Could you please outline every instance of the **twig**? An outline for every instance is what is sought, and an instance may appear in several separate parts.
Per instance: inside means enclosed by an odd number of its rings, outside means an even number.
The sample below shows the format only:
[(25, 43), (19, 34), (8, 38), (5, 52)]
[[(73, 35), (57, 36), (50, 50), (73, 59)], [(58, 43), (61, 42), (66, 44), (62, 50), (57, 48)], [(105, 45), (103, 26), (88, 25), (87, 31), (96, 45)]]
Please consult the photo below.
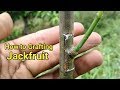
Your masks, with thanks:
[(79, 44), (74, 47), (72, 53), (77, 53), (81, 48), (84, 44), (93, 31), (95, 27), (103, 15), (103, 11), (98, 11), (96, 16), (89, 28), (85, 34), (85, 35), (81, 41), (80, 40)]
[(59, 69), (60, 65), (59, 64), (54, 67), (41, 73), (36, 76), (35, 78), (39, 78), (47, 74), (52, 73), (58, 69)]

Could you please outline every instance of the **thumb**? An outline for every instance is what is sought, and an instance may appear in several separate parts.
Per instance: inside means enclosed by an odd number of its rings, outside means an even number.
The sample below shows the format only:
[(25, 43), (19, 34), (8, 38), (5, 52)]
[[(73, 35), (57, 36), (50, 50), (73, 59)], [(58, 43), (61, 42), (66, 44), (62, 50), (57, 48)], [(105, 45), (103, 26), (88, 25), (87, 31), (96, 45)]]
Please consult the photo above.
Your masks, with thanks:
[(10, 15), (6, 12), (5, 12), (1, 14), (0, 15), (0, 40), (4, 39), (5, 38), (10, 35), (11, 32), (13, 27), (13, 22)]

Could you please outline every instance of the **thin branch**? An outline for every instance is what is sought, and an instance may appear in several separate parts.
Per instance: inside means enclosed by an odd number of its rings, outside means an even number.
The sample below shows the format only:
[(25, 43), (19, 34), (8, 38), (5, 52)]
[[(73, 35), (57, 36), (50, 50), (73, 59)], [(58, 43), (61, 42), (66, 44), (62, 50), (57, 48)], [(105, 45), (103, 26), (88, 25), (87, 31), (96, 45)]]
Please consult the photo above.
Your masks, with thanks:
[(89, 28), (85, 34), (85, 35), (81, 41), (80, 41), (78, 45), (76, 45), (73, 49), (74, 51), (72, 52), (78, 52), (84, 44), (93, 31), (95, 27), (103, 15), (103, 11), (98, 11), (95, 18)]
[(61, 64), (57, 64), (56, 66), (52, 68), (41, 73), (36, 76), (35, 78), (39, 78), (47, 74), (48, 74), (52, 73), (58, 69), (59, 69), (60, 65)]

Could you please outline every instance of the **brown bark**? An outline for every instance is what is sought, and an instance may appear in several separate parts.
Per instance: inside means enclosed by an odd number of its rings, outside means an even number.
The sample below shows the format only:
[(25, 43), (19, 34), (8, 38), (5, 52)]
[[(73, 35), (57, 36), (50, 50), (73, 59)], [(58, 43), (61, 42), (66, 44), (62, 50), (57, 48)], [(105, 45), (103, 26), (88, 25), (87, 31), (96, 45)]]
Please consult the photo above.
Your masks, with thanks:
[(73, 58), (70, 57), (70, 54), (69, 54), (73, 46), (73, 25), (74, 19), (73, 21), (74, 14), (73, 16), (73, 11), (60, 11), (60, 78), (63, 79), (73, 79), (74, 65)]

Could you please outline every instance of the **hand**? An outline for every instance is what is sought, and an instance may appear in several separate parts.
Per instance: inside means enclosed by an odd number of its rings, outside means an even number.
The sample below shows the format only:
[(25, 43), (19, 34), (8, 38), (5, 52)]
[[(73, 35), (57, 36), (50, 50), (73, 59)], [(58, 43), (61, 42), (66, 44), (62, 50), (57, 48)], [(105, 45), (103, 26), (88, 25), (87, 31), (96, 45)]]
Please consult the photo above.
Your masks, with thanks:
[[(49, 55), (49, 60), (28, 60), (24, 61), (16, 60), (11, 60), (9, 61), (5, 58), (9, 56), (9, 54), (10, 50), (5, 50), (4, 45), (4, 43), (1, 43), (0, 46), (0, 78), (10, 79), (32, 79), (37, 75), (42, 72), (53, 67), (59, 63), (59, 52), (60, 54), (59, 47), (59, 27), (57, 26), (51, 28), (39, 31), (38, 32), (27, 35), (14, 40), (8, 41), (9, 44), (14, 45), (21, 45), (19, 44), (27, 45), (30, 43), (35, 45), (36, 44), (40, 43), (44, 43), (53, 45), (53, 51), (48, 51)], [(75, 73), (74, 77), (78, 77), (77, 76), (87, 72), (96, 67), (102, 64), (102, 56), (100, 52), (96, 50), (94, 50), (84, 55), (76, 60), (75, 61)], [(4, 13), (0, 15), (0, 40), (1, 40), (9, 35), (12, 29), (13, 25), (13, 23), (11, 18), (8, 13)], [(100, 44), (101, 40), (101, 36), (98, 34), (94, 32), (93, 32), (89, 38), (80, 51), (80, 53), (84, 51), (88, 50)], [(84, 32), (84, 28), (82, 24), (78, 23), (74, 23), (74, 45), (78, 44), (81, 39), (82, 39), (84, 35), (79, 35), (82, 34)], [(54, 79), (59, 77), (59, 70), (56, 70), (55, 72), (48, 74), (40, 78)], [(31, 51), (35, 53), (39, 53), (42, 51), (34, 50), (28, 50), (27, 48), (26, 52), (28, 53)], [(22, 53), (25, 51), (23, 50), (11, 50), (12, 52), (17, 53)]]

